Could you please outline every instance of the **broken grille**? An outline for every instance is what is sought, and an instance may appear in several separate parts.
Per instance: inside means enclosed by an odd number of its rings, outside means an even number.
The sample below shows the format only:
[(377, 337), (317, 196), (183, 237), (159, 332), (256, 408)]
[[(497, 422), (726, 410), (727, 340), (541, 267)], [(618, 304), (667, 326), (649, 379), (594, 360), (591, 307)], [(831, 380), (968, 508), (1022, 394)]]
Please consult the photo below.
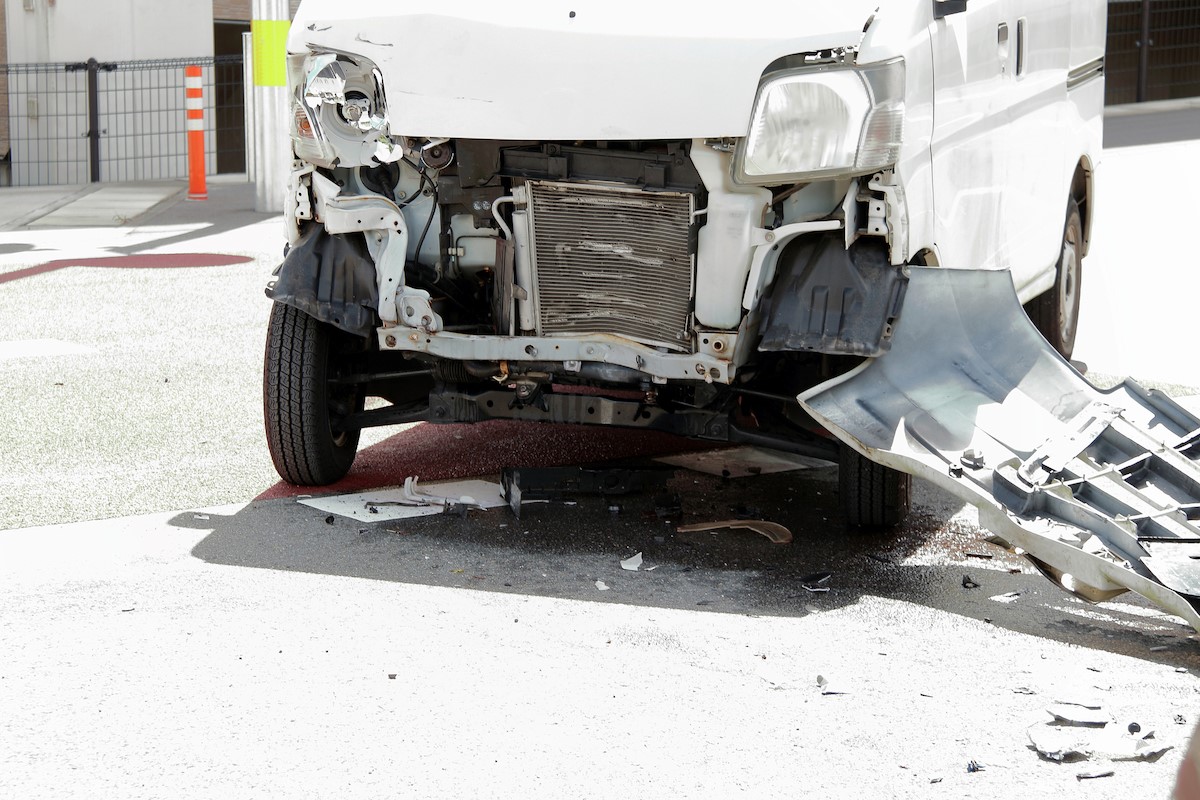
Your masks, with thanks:
[(677, 193), (653, 193), (616, 188), (534, 182), (530, 185), (530, 218), (538, 335), (608, 333), (675, 350), (690, 350), (689, 328), (692, 288), (692, 254), (690, 229), (694, 197)]

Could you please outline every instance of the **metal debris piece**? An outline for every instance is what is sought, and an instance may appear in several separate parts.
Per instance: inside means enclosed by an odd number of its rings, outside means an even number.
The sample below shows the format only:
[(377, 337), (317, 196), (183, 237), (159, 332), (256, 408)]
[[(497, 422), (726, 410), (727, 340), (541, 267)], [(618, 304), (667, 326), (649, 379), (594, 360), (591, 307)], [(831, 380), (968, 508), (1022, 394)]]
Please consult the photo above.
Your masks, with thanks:
[(698, 523), (678, 526), (676, 530), (681, 533), (714, 531), (726, 529), (744, 529), (753, 531), (764, 536), (774, 543), (779, 544), (786, 544), (791, 542), (793, 538), (790, 530), (780, 524), (761, 520), (738, 520), (734, 519), (705, 523)]
[(962, 578), (962, 587), (968, 589), (980, 588), (980, 584), (976, 582), (968, 575), (964, 574)]
[(1018, 599), (1021, 595), (1021, 592), (1014, 591), (990, 597), (991, 600), (1002, 603), (1011, 603)]
[(601, 580), (596, 580), (595, 583), (597, 590), (602, 591), (607, 591), (611, 588)]
[(635, 555), (620, 561), (620, 565), (623, 570), (632, 571), (638, 571), (643, 563), (642, 553), (638, 551)]
[(1035, 695), (1036, 693), (1034, 690), (1027, 687), (1022, 686), (1014, 689), (1013, 692), (1015, 693), (1027, 695)]
[(1111, 777), (1115, 775), (1115, 771), (1111, 770), (1102, 771), (1082, 772), (1076, 775), (1077, 780), (1097, 779), (1100, 778)]
[(1178, 714), (1174, 716), (1174, 720), (1175, 724), (1183, 725), (1187, 724), (1187, 720), (1182, 714)]
[(936, 784), (942, 782), (943, 778), (939, 777), (935, 777), (930, 779), (930, 784)]
[(552, 500), (575, 494), (586, 494), (608, 496), (634, 494), (665, 487), (667, 480), (675, 474), (673, 469), (660, 468), (648, 469), (573, 466), (569, 467), (520, 468), (504, 467), (501, 473), (502, 493), (514, 514), (519, 517), (521, 504), (533, 500)]

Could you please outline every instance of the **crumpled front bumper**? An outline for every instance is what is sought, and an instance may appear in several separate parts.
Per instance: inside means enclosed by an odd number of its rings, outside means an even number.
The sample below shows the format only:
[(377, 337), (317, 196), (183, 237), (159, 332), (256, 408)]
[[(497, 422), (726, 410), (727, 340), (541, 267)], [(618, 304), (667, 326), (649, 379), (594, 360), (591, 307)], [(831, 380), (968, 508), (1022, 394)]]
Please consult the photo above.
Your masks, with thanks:
[(1077, 596), (1097, 602), (1131, 589), (1200, 630), (1200, 419), (1160, 392), (1146, 390), (1131, 381), (1105, 391), (1095, 388), (1045, 342), (1024, 314), (1006, 272), (913, 268), (902, 314), (890, 352), (799, 396), (802, 406), (840, 439), (874, 461), (927, 479), (979, 508), (981, 523), (1032, 559), (1046, 576)]

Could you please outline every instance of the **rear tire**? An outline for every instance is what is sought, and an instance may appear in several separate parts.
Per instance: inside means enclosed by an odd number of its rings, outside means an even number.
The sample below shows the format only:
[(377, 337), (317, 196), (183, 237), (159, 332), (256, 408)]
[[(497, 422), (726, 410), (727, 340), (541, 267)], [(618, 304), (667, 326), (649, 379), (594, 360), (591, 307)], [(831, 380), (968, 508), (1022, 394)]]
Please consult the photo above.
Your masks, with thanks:
[(340, 338), (348, 335), (288, 305), (275, 303), (271, 313), (264, 357), (264, 417), (267, 441), (276, 470), (284, 480), (295, 485), (310, 486), (326, 485), (338, 481), (348, 473), (355, 458), (359, 437), (359, 430), (346, 430), (340, 423), (346, 416), (363, 408), (363, 396), (354, 386), (340, 387), (329, 382), (333, 374)]
[(1074, 349), (1079, 317), (1081, 277), (1083, 250), (1083, 231), (1081, 217), (1076, 200), (1070, 199), (1068, 205), (1062, 244), (1056, 269), (1055, 284), (1050, 290), (1035, 298), (1026, 307), (1026, 312), (1035, 326), (1051, 345), (1065, 358), (1070, 360)]
[(848, 527), (866, 530), (887, 530), (902, 524), (907, 517), (911, 506), (911, 476), (871, 461), (844, 444), (840, 451), (839, 474), (839, 488), (842, 507)]

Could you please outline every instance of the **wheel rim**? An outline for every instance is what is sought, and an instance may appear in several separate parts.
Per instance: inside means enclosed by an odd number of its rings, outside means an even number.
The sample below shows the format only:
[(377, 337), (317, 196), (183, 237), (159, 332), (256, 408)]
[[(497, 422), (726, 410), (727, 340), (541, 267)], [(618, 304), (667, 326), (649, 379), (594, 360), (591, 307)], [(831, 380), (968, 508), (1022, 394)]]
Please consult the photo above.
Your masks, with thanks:
[(1060, 340), (1067, 344), (1073, 340), (1076, 327), (1076, 319), (1078, 311), (1078, 298), (1080, 261), (1078, 251), (1078, 229), (1071, 224), (1067, 229), (1063, 244), (1058, 277), (1059, 318)]

